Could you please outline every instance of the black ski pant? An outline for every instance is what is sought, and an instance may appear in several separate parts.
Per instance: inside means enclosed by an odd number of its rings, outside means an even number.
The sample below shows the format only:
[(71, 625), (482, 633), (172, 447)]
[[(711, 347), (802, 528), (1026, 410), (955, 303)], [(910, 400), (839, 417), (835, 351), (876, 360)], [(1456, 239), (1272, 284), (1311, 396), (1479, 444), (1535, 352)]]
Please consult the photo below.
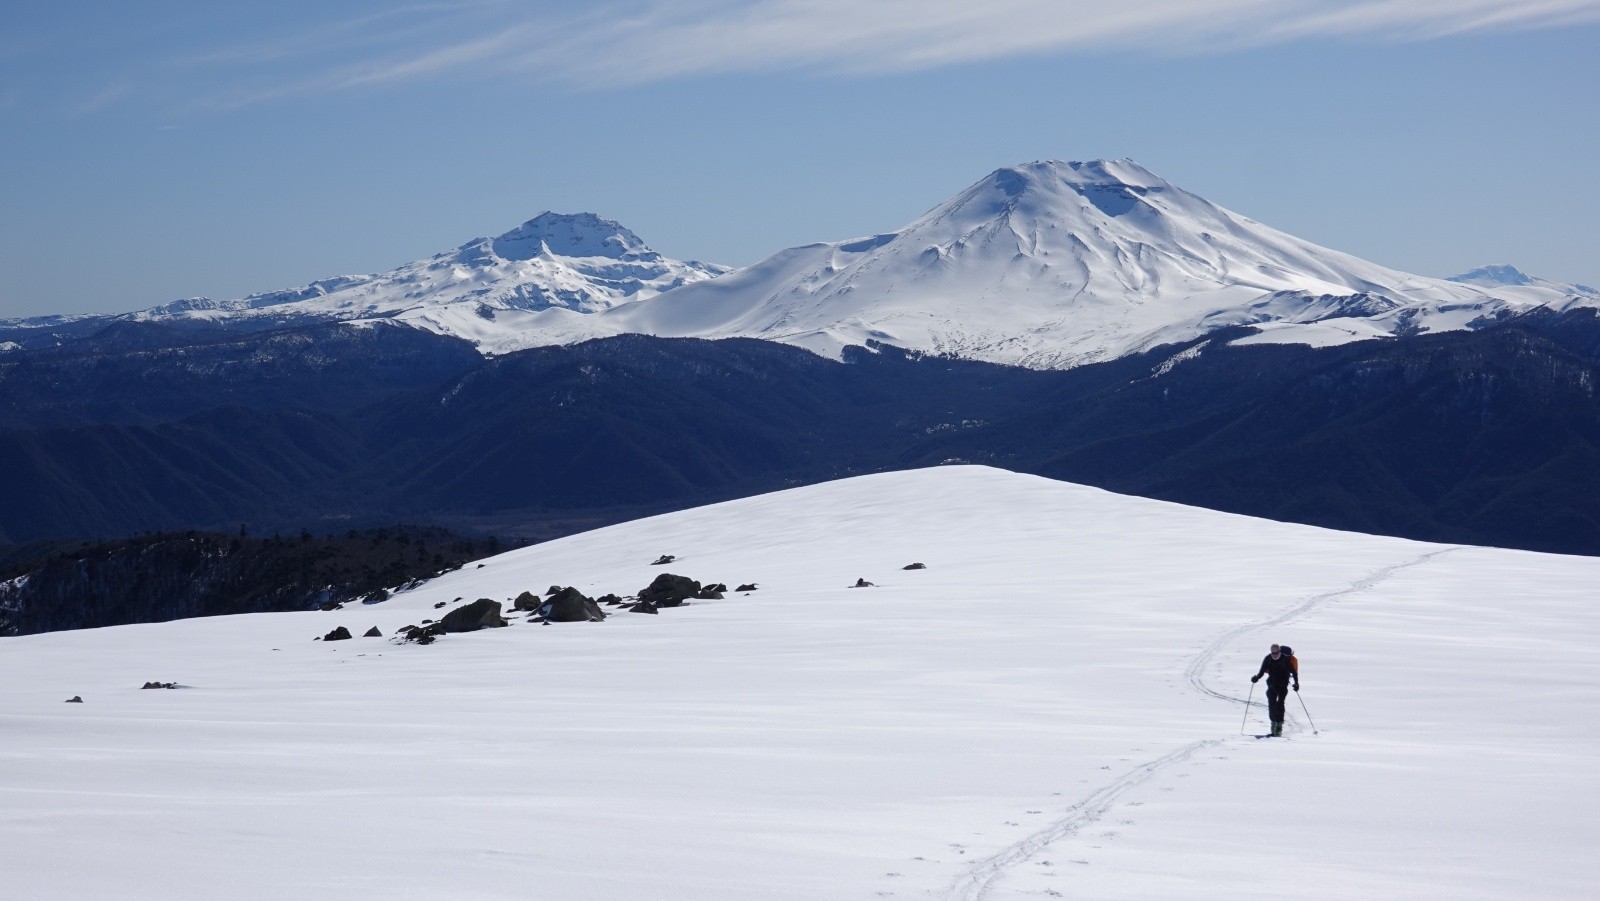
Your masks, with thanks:
[(1288, 683), (1275, 683), (1269, 680), (1267, 684), (1266, 694), (1269, 708), (1269, 719), (1275, 723), (1281, 723), (1285, 721), (1286, 699), (1289, 688)]

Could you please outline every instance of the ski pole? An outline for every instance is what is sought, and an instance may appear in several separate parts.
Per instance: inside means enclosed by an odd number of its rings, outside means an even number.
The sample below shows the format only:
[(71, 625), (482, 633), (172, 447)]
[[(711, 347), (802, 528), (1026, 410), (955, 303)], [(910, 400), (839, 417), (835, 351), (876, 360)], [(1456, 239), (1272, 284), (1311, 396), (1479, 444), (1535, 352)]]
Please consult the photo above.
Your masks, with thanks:
[(1307, 718), (1313, 729), (1314, 734), (1320, 734), (1315, 725), (1304, 702), (1303, 698), (1298, 691), (1295, 692), (1301, 703), (1303, 711), (1306, 713)]
[(1250, 704), (1253, 697), (1254, 682), (1252, 681), (1250, 690), (1247, 699), (1244, 715), (1241, 724), (1241, 730), (1240, 734), (1246, 734), (1245, 726), (1247, 722)]

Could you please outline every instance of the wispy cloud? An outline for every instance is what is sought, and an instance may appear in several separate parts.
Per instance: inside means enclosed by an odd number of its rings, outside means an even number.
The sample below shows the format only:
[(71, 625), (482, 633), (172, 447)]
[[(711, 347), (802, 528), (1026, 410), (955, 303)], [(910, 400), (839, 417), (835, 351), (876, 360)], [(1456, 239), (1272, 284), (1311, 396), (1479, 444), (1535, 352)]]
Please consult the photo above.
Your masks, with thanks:
[(133, 83), (126, 79), (118, 79), (75, 105), (68, 111), (74, 116), (89, 116), (131, 95), (134, 89)]
[[(517, 77), (581, 87), (608, 88), (685, 76), (780, 71), (844, 75), (914, 71), (979, 61), (1096, 49), (1223, 51), (1240, 47), (1329, 37), (1409, 41), (1431, 40), (1464, 33), (1539, 29), (1600, 22), (1600, 0), (1119, 0), (870, 0), (600, 0), (581, 12), (528, 14), (526, 5), (498, 0), (460, 0), (404, 6), (165, 61), (165, 70), (205, 76), (183, 81), (209, 85), (187, 99), (194, 106), (217, 108), (445, 78)], [(122, 96), (112, 89), (84, 106), (96, 108)]]

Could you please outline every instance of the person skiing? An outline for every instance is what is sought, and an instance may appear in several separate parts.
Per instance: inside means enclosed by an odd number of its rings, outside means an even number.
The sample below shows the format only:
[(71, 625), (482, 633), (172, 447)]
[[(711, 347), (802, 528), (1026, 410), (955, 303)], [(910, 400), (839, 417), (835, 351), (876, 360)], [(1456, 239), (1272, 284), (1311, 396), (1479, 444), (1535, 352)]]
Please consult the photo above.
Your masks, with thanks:
[(1278, 644), (1272, 644), (1268, 655), (1263, 659), (1260, 669), (1250, 680), (1253, 684), (1259, 681), (1263, 675), (1267, 676), (1267, 696), (1272, 736), (1281, 736), (1285, 714), (1285, 701), (1290, 685), (1297, 693), (1300, 687), (1297, 670), (1291, 656)]

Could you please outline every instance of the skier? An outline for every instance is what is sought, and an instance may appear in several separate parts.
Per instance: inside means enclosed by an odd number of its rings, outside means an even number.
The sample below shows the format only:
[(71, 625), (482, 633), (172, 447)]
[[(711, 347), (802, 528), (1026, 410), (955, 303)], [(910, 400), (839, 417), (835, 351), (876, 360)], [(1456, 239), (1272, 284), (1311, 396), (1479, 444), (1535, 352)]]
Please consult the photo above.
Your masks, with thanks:
[(1264, 673), (1268, 679), (1266, 692), (1268, 703), (1272, 736), (1281, 736), (1285, 714), (1285, 701), (1290, 684), (1297, 693), (1300, 689), (1298, 675), (1291, 656), (1278, 644), (1272, 644), (1269, 653), (1263, 660), (1260, 668), (1250, 681), (1256, 684)]

